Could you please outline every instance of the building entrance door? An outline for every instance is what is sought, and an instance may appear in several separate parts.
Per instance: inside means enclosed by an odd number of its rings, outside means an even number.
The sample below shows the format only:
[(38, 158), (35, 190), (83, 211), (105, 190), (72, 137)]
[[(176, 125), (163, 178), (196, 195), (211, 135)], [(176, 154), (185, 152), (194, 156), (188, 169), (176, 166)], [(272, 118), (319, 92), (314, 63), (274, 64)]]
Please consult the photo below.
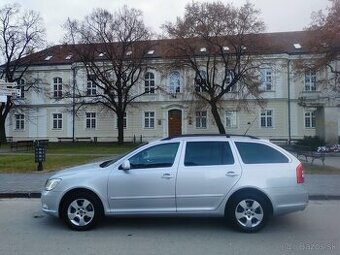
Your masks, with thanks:
[(180, 110), (170, 110), (168, 113), (168, 136), (173, 137), (173, 136), (177, 136), (182, 134), (182, 111)]

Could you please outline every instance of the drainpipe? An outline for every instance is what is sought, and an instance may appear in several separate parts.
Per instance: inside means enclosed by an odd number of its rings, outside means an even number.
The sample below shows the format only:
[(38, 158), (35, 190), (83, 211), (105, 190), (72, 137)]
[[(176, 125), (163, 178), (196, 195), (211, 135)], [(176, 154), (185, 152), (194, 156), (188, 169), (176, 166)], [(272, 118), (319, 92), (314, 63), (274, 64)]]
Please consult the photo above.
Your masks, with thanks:
[(73, 76), (72, 97), (72, 138), (73, 144), (75, 141), (75, 94), (76, 78), (76, 67), (72, 65), (72, 72)]
[(288, 144), (291, 144), (291, 94), (290, 96), (291, 92), (290, 73), (290, 59), (288, 59), (287, 66), (287, 70), (288, 88)]

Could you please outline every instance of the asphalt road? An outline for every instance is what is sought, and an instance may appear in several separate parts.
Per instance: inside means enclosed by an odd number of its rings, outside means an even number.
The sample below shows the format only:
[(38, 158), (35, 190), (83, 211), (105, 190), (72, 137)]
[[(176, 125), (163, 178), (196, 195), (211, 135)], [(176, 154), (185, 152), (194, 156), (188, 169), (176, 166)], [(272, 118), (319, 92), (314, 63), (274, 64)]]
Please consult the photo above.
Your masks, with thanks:
[(232, 254), (239, 255), (250, 254), (254, 255), (291, 254), (340, 254), (340, 222), (339, 218), (340, 206), (340, 201), (312, 201), (305, 211), (275, 218), (270, 221), (267, 227), (260, 232), (255, 234), (238, 233), (225, 225), (222, 219), (184, 218), (180, 219), (172, 218), (157, 218), (107, 219), (96, 229), (86, 232), (75, 232), (68, 229), (57, 219), (43, 214), (40, 209), (40, 199), (1, 199), (0, 204), (0, 254), (7, 255), (74, 254), (89, 255), (112, 254), (123, 255), (128, 254), (165, 255), (170, 254), (183, 255), (216, 254), (222, 255)]

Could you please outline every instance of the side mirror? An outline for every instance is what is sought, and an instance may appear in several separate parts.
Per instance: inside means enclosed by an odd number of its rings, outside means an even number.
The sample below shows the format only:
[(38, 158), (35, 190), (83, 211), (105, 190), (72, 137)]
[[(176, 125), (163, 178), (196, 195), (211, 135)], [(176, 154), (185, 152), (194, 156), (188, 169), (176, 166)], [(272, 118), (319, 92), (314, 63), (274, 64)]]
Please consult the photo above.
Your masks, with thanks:
[(127, 160), (123, 162), (120, 168), (120, 169), (125, 170), (130, 170), (131, 166), (130, 167), (130, 162), (131, 161)]

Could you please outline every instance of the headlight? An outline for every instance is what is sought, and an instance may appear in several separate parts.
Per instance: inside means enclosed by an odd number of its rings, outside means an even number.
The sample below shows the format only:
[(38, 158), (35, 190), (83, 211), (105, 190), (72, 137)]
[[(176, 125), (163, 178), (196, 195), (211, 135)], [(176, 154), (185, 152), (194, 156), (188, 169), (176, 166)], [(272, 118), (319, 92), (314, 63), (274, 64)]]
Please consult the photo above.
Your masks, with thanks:
[(58, 184), (61, 180), (60, 178), (51, 178), (53, 179), (49, 179), (46, 181), (45, 188), (46, 191), (50, 191), (54, 189)]

